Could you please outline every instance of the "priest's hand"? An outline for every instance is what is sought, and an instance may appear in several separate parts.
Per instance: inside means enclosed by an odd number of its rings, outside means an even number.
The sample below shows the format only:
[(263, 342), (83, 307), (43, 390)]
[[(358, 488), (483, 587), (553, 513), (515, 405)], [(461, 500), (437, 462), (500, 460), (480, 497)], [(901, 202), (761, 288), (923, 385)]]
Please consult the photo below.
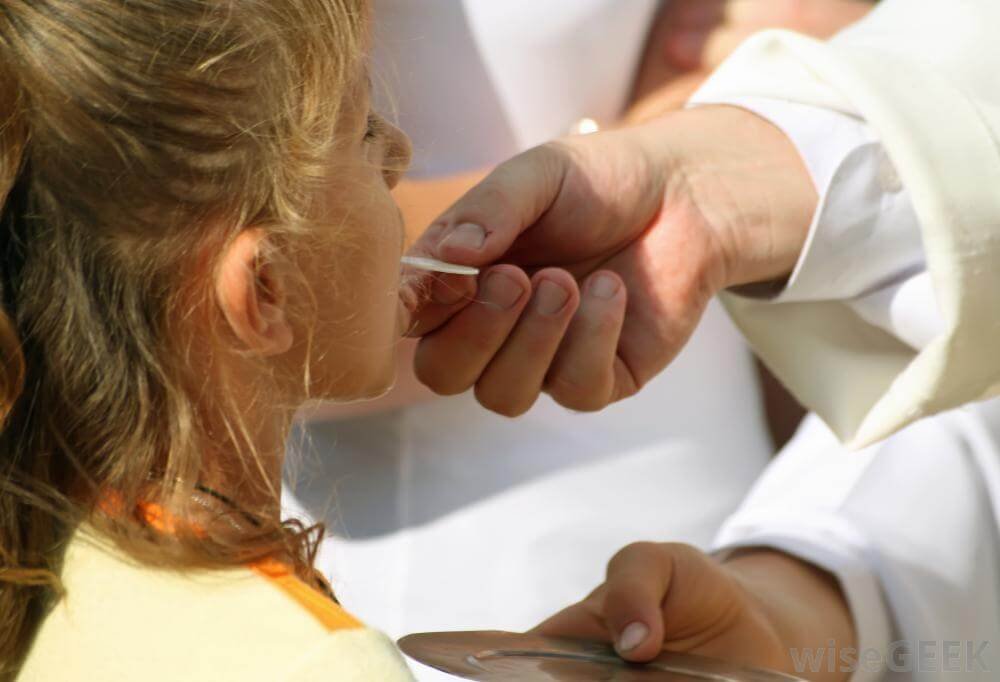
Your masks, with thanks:
[(808, 172), (791, 141), (772, 124), (747, 111), (722, 105), (675, 113), (636, 127), (568, 138), (529, 151), (503, 164), (443, 214), (414, 245), (415, 254), (483, 268), (478, 281), (456, 275), (411, 275), (402, 292), (410, 313), (410, 334), (422, 337), (414, 360), (418, 378), (439, 394), (456, 394), (474, 387), (481, 404), (508, 417), (526, 412), (543, 390), (568, 409), (595, 410), (636, 393), (676, 356), (692, 333), (712, 296), (726, 287), (784, 279), (792, 269), (805, 240), (818, 198)]

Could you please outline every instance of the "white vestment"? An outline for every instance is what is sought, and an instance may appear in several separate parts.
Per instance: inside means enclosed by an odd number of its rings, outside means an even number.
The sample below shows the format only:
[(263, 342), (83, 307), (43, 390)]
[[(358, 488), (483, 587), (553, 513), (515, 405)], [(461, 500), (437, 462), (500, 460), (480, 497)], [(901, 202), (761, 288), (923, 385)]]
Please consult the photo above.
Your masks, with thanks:
[[(987, 682), (1000, 672), (1000, 400), (939, 412), (990, 393), (997, 380), (998, 247), (1000, 154), (997, 147), (1000, 58), (993, 34), (1000, 23), (1000, 6), (991, 0), (947, 2), (887, 0), (870, 17), (826, 44), (782, 32), (762, 33), (743, 46), (695, 97), (695, 104), (728, 103), (756, 110), (791, 134), (818, 183), (822, 198), (807, 246), (786, 291), (768, 302), (728, 296), (729, 307), (755, 347), (795, 392), (823, 418), (811, 416), (717, 536), (716, 550), (767, 545), (806, 559), (837, 576), (850, 603), (863, 660), (854, 680)], [(815, 652), (797, 652), (804, 672), (830, 664)], [(857, 447), (889, 435), (885, 440), (853, 452), (837, 438)]]
[[(1000, 266), (1000, 55), (995, 34), (1000, 23), (1000, 4), (992, 0), (886, 0), (866, 19), (826, 44), (781, 30), (762, 33), (747, 41), (696, 96), (703, 101), (762, 97), (832, 109), (862, 117), (878, 136), (909, 194), (920, 223), (929, 286), (919, 287), (927, 315), (940, 314), (941, 329), (918, 350), (902, 335), (872, 322), (863, 310), (840, 297), (777, 305), (728, 296), (728, 307), (754, 347), (779, 378), (841, 438), (857, 446), (869, 444), (926, 415), (994, 394), (1000, 389)], [(892, 266), (880, 253), (869, 251), (871, 262)]]

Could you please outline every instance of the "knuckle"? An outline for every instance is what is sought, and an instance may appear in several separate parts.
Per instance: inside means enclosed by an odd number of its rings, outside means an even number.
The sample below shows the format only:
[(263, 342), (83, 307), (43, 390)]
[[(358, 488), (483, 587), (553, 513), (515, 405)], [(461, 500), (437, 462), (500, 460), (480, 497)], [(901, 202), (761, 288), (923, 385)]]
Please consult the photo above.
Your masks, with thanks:
[(474, 380), (466, 379), (462, 371), (457, 371), (454, 364), (442, 362), (438, 354), (430, 351), (422, 351), (419, 347), (414, 362), (414, 372), (418, 380), (436, 394), (444, 396), (456, 395), (467, 391), (472, 385)]
[(535, 400), (511, 396), (486, 385), (481, 382), (475, 386), (475, 395), (478, 402), (485, 408), (504, 417), (515, 418), (525, 414), (533, 405)]
[[(502, 183), (496, 179), (487, 179), (480, 184), (476, 191), (475, 201), (492, 219), (502, 224), (508, 224), (516, 221), (517, 215), (514, 202)], [(496, 171), (501, 176), (507, 169), (501, 168)]]
[(440, 396), (452, 396), (461, 394), (468, 390), (469, 386), (452, 381), (433, 379), (426, 379), (418, 373), (418, 379), (434, 393)]
[(634, 396), (639, 392), (639, 388), (633, 385), (618, 385), (615, 390), (614, 393), (609, 401), (609, 405), (615, 403), (625, 400)]
[(559, 341), (558, 329), (553, 329), (552, 321), (548, 319), (542, 319), (521, 320), (521, 328), (516, 340), (518, 349), (524, 358), (529, 358), (541, 365), (538, 371), (542, 372), (547, 370)]
[(617, 355), (612, 370), (613, 376), (611, 394), (611, 402), (617, 402), (636, 395), (643, 387), (646, 381), (633, 367), (631, 362)]
[(583, 381), (576, 377), (559, 374), (552, 377), (547, 381), (546, 388), (547, 393), (559, 404), (568, 409), (583, 412), (595, 412), (606, 406), (608, 402), (601, 392), (595, 389), (589, 382)]
[(701, 551), (688, 544), (679, 542), (666, 542), (658, 544), (657, 550), (659, 554), (669, 556), (680, 559), (690, 558), (702, 555)]
[(631, 563), (638, 561), (645, 562), (654, 558), (659, 552), (659, 547), (657, 543), (646, 541), (638, 541), (627, 545), (616, 553), (608, 563), (608, 574), (612, 573)]
[(529, 150), (525, 155), (531, 155), (536, 165), (542, 172), (542, 183), (554, 190), (562, 186), (570, 168), (578, 164), (580, 159), (579, 139), (565, 138), (551, 141)]
[[(459, 351), (464, 355), (482, 360), (491, 359), (506, 339), (501, 330), (494, 330), (490, 328), (486, 328), (464, 335), (462, 342), (465, 348), (456, 348), (452, 351)], [(456, 354), (452, 352), (449, 358), (450, 362), (455, 362)]]
[(613, 336), (617, 336), (619, 330), (622, 324), (622, 313), (616, 309), (611, 309), (607, 306), (602, 306), (597, 310), (588, 311), (586, 319), (590, 328), (590, 333), (597, 335), (602, 338)]
[(551, 172), (561, 168), (568, 161), (574, 160), (581, 153), (578, 148), (579, 140), (571, 137), (550, 140), (526, 152), (524, 156), (530, 156), (537, 163)]
[(610, 367), (616, 357), (617, 345), (622, 325), (621, 317), (610, 311), (596, 311), (591, 307), (581, 313), (578, 320), (578, 327), (574, 331), (574, 342), (581, 337), (587, 339), (587, 347), (579, 349), (589, 361), (589, 365), (583, 365), (583, 358), (579, 359), (582, 367), (592, 367), (594, 363), (600, 362), (602, 369), (606, 366)]

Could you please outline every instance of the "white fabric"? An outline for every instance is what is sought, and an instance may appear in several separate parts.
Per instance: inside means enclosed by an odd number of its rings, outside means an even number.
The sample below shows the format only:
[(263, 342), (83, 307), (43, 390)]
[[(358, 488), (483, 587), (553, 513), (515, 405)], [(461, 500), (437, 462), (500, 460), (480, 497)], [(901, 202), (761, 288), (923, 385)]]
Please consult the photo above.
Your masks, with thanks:
[[(865, 314), (844, 301), (810, 301), (775, 305), (730, 296), (725, 302), (758, 352), (803, 403), (814, 409), (841, 438), (861, 447), (927, 415), (1000, 391), (1000, 355), (994, 351), (1000, 328), (1000, 268), (995, 267), (1000, 250), (1000, 144), (1000, 54), (995, 49), (995, 27), (1000, 21), (1000, 5), (990, 0), (965, 0), (943, 3), (933, 0), (886, 0), (866, 19), (826, 44), (783, 31), (764, 32), (746, 42), (697, 95), (708, 102), (747, 97), (764, 97), (811, 105), (863, 117), (882, 142), (919, 219), (928, 272), (943, 324), (940, 331), (922, 321), (914, 294), (927, 290), (920, 280), (905, 288), (897, 300), (877, 298)], [(880, 309), (898, 319), (903, 312), (913, 313), (906, 336), (869, 321)], [(924, 299), (924, 310), (932, 310), (932, 301)]]
[(715, 101), (696, 96), (689, 105), (723, 104), (745, 108), (772, 122), (790, 138), (802, 155), (820, 197), (803, 251), (783, 290), (768, 301), (775, 303), (840, 300), (863, 320), (895, 336), (915, 350), (921, 350), (946, 329), (926, 266), (919, 223), (909, 196), (883, 146), (866, 123), (855, 116), (815, 106), (761, 97), (740, 97)]
[[(969, 371), (990, 378), (997, 354), (984, 353), (998, 329), (983, 303), (996, 288), (987, 270), (999, 214), (983, 192), (996, 187), (996, 137), (968, 109), (970, 95), (988, 121), (998, 95), (997, 54), (986, 54), (996, 8), (976, 1), (938, 4), (889, 2), (874, 17), (823, 48), (797, 37), (776, 33), (755, 38), (697, 96), (698, 102), (742, 105), (773, 121), (794, 140), (813, 174), (822, 197), (809, 240), (787, 289), (769, 302), (731, 300), (731, 308), (756, 345), (781, 374), (856, 446), (879, 437), (922, 415), (979, 396), (982, 383), (968, 382)], [(888, 669), (863, 666), (853, 681), (995, 680), (1000, 664), (1000, 402), (992, 401), (930, 417), (858, 452), (850, 452), (818, 417), (811, 415), (715, 539), (718, 552), (749, 546), (769, 546), (798, 556), (836, 574), (852, 607), (864, 660), (888, 661)], [(922, 77), (942, 69), (960, 83), (960, 91), (945, 89), (936, 75), (923, 90), (894, 63), (879, 65), (879, 49), (900, 53)], [(913, 90), (893, 103), (871, 91), (886, 79), (898, 78)], [(949, 123), (943, 110), (921, 111), (921, 97), (955, 105), (957, 115)], [(863, 409), (847, 415), (836, 403), (859, 401)], [(934, 187), (935, 171), (955, 176)], [(949, 371), (958, 377), (950, 387), (942, 376)], [(972, 334), (955, 330), (962, 324), (975, 326)], [(935, 658), (919, 661), (920, 646)], [(946, 230), (961, 231), (951, 239), (940, 236)], [(888, 99), (901, 93), (886, 84)], [(907, 348), (888, 343), (882, 331)], [(912, 410), (903, 409), (909, 390)], [(955, 149), (936, 157), (945, 144)], [(885, 110), (901, 106), (895, 117)]]
[[(289, 502), (325, 518), (338, 537), (325, 542), (318, 563), (330, 574), (342, 603), (366, 622), (395, 636), (414, 631), (471, 628), (525, 629), (583, 596), (601, 581), (606, 561), (628, 541), (669, 537), (706, 547), (722, 519), (731, 513), (771, 454), (751, 356), (719, 305), (713, 304), (696, 336), (676, 362), (637, 397), (596, 415), (574, 415), (544, 398), (524, 417), (511, 421), (486, 412), (468, 395), (443, 399), (390, 414), (310, 426), (311, 452), (298, 467), (303, 476)], [(381, 0), (375, 4), (377, 77), (392, 91), (401, 126), (414, 137), (415, 167), (426, 176), (499, 162), (531, 144), (561, 135), (583, 116), (609, 122), (621, 111), (656, 3), (651, 0), (551, 0), (535, 2)], [(436, 679), (434, 672), (413, 666), (420, 679)]]
[(786, 133), (801, 153), (819, 194), (819, 202), (803, 252), (785, 288), (772, 302), (853, 299), (892, 282), (898, 282), (925, 268), (919, 225), (910, 200), (882, 146), (865, 122), (855, 117), (817, 107), (763, 98), (740, 98), (729, 103), (746, 108), (769, 120)]
[(488, 0), (375, 0), (375, 70), (382, 110), (396, 114), (400, 127), (412, 137), (415, 151), (409, 177), (442, 175), (495, 164), (523, 150), (566, 134), (577, 120), (585, 116), (603, 124), (615, 122), (626, 102), (647, 30), (659, 0), (630, 0), (626, 4), (609, 0), (505, 0), (499, 3)]
[[(726, 523), (714, 543), (718, 552), (744, 546), (767, 546), (783, 550), (825, 568), (838, 577), (849, 600), (858, 631), (858, 648), (871, 660), (892, 661), (897, 670), (872, 668), (855, 673), (854, 682), (873, 680), (920, 682), (959, 680), (971, 682), (995, 680), (1000, 668), (1000, 539), (1000, 402), (992, 401), (918, 422), (880, 443), (856, 452), (849, 452), (815, 414), (808, 417), (796, 435), (754, 487), (744, 504)], [(907, 661), (890, 655), (905, 645), (917, 651), (920, 641), (931, 642), (937, 656), (936, 665), (917, 666), (912, 657)], [(960, 672), (944, 671), (943, 648), (945, 642), (961, 642)], [(968, 641), (975, 650), (987, 642), (980, 665), (972, 656), (966, 660)]]
[(930, 273), (923, 269), (906, 278), (879, 288), (849, 303), (861, 319), (892, 334), (914, 349), (923, 349), (944, 331), (945, 324), (938, 308)]

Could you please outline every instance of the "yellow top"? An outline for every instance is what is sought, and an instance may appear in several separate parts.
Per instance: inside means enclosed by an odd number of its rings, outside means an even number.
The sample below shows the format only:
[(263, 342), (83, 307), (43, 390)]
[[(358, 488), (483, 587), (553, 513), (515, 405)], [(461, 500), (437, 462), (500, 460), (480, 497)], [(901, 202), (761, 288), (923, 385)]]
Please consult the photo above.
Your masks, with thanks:
[(280, 563), (268, 563), (227, 570), (177, 572), (138, 564), (88, 530), (79, 530), (67, 550), (62, 577), (67, 594), (45, 618), (19, 677), (19, 682), (177, 682), (266, 682), (393, 682), (413, 680), (398, 651), (385, 636), (362, 625), (339, 606), (289, 573)]

